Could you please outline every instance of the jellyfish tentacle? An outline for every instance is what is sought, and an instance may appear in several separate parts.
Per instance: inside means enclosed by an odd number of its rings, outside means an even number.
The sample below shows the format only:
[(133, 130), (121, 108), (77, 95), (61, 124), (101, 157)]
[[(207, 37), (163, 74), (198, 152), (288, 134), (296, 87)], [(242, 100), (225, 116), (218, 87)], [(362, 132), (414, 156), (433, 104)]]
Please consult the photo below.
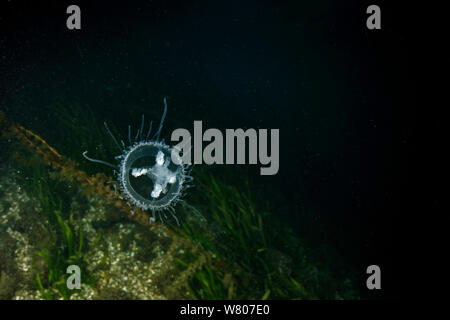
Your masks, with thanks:
[(111, 137), (116, 145), (121, 151), (122, 149), (119, 144), (117, 140), (109, 128), (105, 120), (104, 125), (108, 133)]
[(164, 110), (160, 123), (159, 127), (155, 135), (156, 137), (156, 141), (158, 141), (160, 136), (161, 131), (163, 126), (164, 121), (167, 111), (167, 103), (166, 98), (165, 96), (163, 100), (164, 102)]
[(116, 169), (118, 167), (114, 165), (105, 161), (91, 158), (86, 155), (88, 152), (89, 151), (84, 151), (82, 154), (84, 158), (92, 162), (103, 164), (111, 167)]
[(176, 217), (175, 210), (171, 207), (169, 207), (169, 211), (171, 215), (175, 220), (178, 226), (180, 226), (180, 224), (178, 218)]
[(149, 137), (152, 129), (152, 121), (150, 121), (149, 126), (148, 133), (147, 131), (146, 139), (144, 140), (148, 140)]
[(194, 213), (203, 221), (207, 221), (205, 217), (201, 214), (199, 210), (194, 207), (186, 202), (185, 200), (180, 200), (180, 202), (185, 208), (189, 209)]
[(161, 211), (158, 211), (158, 215), (160, 220), (161, 225), (165, 226), (164, 225), (164, 222), (161, 215)]
[(142, 114), (141, 124), (139, 132), (140, 132), (139, 136), (139, 140), (142, 141), (142, 136), (144, 128), (144, 114)]
[(131, 125), (129, 125), (128, 128), (128, 140), (130, 145), (132, 145), (131, 138)]
[(139, 135), (140, 137), (140, 129), (138, 129), (136, 135), (134, 139), (134, 143), (136, 143), (138, 140)]

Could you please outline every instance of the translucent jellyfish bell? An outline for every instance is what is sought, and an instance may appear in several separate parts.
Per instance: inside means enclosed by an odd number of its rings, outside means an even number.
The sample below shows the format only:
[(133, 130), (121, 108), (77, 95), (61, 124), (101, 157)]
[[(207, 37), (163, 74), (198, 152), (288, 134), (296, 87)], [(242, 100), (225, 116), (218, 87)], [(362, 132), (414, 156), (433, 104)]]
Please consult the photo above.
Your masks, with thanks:
[(182, 164), (175, 164), (171, 159), (172, 149), (165, 144), (149, 141), (147, 142), (142, 142), (132, 147), (126, 154), (119, 166), (119, 179), (121, 190), (126, 194), (130, 195), (132, 200), (136, 205), (145, 210), (159, 210), (170, 204), (178, 198), (183, 188), (185, 174), (185, 166)]

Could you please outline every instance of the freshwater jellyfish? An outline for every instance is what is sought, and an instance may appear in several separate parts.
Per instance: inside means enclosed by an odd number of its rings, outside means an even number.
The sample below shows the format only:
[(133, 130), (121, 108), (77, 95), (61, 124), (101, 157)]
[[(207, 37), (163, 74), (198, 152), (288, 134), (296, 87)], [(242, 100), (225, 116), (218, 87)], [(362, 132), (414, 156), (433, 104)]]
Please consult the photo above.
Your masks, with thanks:
[(103, 164), (114, 168), (121, 191), (128, 203), (138, 207), (145, 211), (151, 211), (152, 215), (149, 222), (154, 222), (157, 212), (162, 223), (162, 213), (168, 211), (179, 225), (174, 208), (176, 204), (180, 201), (184, 191), (193, 180), (189, 173), (189, 164), (183, 163), (178, 150), (166, 144), (160, 137), (161, 132), (167, 111), (167, 101), (164, 97), (164, 109), (158, 129), (151, 139), (152, 123), (151, 121), (144, 136), (144, 114), (142, 117), (141, 124), (133, 139), (131, 126), (128, 126), (128, 143), (117, 140), (105, 122), (105, 129), (121, 152), (121, 154), (115, 157), (116, 161), (120, 161), (117, 165), (101, 160), (94, 159), (87, 156), (87, 151), (83, 151), (84, 158), (90, 161)]

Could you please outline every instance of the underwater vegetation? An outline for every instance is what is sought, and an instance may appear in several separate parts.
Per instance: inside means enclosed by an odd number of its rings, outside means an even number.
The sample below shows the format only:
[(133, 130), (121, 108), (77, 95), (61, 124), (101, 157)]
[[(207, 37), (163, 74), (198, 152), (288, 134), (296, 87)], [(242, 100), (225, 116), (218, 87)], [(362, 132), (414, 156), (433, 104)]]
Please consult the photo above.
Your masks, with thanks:
[[(66, 272), (65, 267), (71, 263), (80, 265), (86, 277), (82, 282), (94, 289), (97, 293), (88, 297), (115, 299), (143, 298), (250, 299), (353, 299), (358, 297), (350, 268), (337, 272), (332, 262), (326, 259), (327, 251), (322, 249), (320, 255), (303, 239), (290, 228), (276, 218), (278, 206), (266, 201), (258, 194), (256, 186), (243, 171), (218, 172), (211, 168), (196, 168), (193, 173), (196, 181), (196, 187), (187, 200), (191, 205), (183, 204), (177, 207), (181, 225), (170, 223), (166, 226), (156, 223), (149, 223), (149, 214), (138, 208), (133, 209), (118, 199), (109, 177), (105, 173), (87, 174), (77, 163), (69, 158), (80, 159), (76, 152), (62, 156), (41, 137), (21, 126), (10, 122), (0, 113), (3, 136), (15, 142), (13, 157), (33, 182), (28, 187), (28, 192), (38, 199), (40, 213), (43, 218), (39, 226), (43, 237), (35, 253), (36, 262), (41, 265), (34, 277), (34, 283), (43, 299), (73, 299), (73, 292), (65, 287)], [(136, 254), (127, 256), (128, 261), (138, 260), (139, 277), (152, 279), (152, 289), (159, 294), (139, 294), (107, 289), (113, 279), (110, 273), (102, 271), (107, 263), (111, 243), (102, 239), (98, 231), (89, 232), (83, 222), (85, 218), (67, 203), (82, 201), (73, 196), (79, 193), (88, 198), (97, 198), (108, 204), (103, 211), (124, 213), (123, 217), (139, 223), (140, 227), (130, 227), (126, 237), (135, 237), (126, 241), (125, 250)], [(64, 130), (72, 137), (77, 136), (82, 141), (91, 129), (84, 127), (80, 132), (76, 116)], [(124, 220), (115, 216), (110, 223), (121, 226)], [(115, 145), (111, 144), (101, 146), (107, 155)], [(69, 188), (73, 191), (66, 196), (62, 191)], [(92, 128), (93, 132), (100, 132), (98, 128)], [(102, 248), (103, 255), (96, 254)], [(92, 256), (100, 257), (96, 259), (87, 259)], [(136, 247), (133, 252), (128, 246)], [(90, 125), (97, 126), (93, 120)]]
[[(93, 285), (95, 281), (88, 270), (87, 249), (87, 243), (84, 238), (83, 231), (80, 220), (75, 218), (73, 212), (70, 212), (68, 219), (64, 219), (67, 214), (64, 214), (62, 202), (54, 188), (55, 184), (50, 182), (41, 168), (37, 166), (34, 170), (34, 178), (31, 185), (33, 189), (31, 193), (36, 195), (39, 202), (41, 213), (44, 219), (40, 226), (43, 230), (47, 240), (40, 245), (41, 248), (36, 252), (37, 257), (43, 260), (46, 267), (46, 276), (42, 279), (43, 275), (36, 273), (36, 285), (40, 292), (43, 299), (53, 299), (59, 297), (69, 300), (71, 295), (77, 291), (68, 289), (66, 284), (67, 276), (66, 270), (68, 266), (73, 265), (79, 266), (83, 275), (83, 280), (86, 284)], [(94, 247), (100, 238), (99, 237), (94, 240)]]
[[(321, 264), (304, 241), (294, 234), (292, 230), (278, 221), (273, 212), (277, 210), (255, 198), (254, 187), (248, 178), (239, 178), (239, 187), (223, 182), (224, 178), (217, 180), (214, 175), (207, 172), (200, 172), (196, 178), (202, 199), (198, 206), (202, 213), (208, 218), (207, 225), (202, 225), (193, 219), (187, 219), (178, 233), (182, 236), (189, 238), (205, 250), (211, 253), (212, 258), (189, 280), (189, 289), (197, 299), (320, 299), (353, 298), (357, 297), (350, 280), (346, 282), (347, 287), (339, 285), (340, 280), (327, 268), (317, 268)], [(190, 260), (183, 261), (179, 260), (180, 265), (189, 266)]]

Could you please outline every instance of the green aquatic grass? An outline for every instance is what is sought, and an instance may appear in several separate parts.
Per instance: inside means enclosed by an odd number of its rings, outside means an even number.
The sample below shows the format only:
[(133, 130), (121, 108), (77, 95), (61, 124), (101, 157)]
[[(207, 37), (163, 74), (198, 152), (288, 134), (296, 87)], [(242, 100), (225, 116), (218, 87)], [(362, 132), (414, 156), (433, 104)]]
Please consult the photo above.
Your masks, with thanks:
[(213, 267), (207, 264), (194, 274), (192, 278), (189, 282), (189, 290), (194, 294), (197, 299), (207, 299), (211, 300), (224, 299), (234, 299), (233, 285), (228, 285), (222, 281), (221, 273), (219, 272)]
[[(263, 208), (255, 197), (250, 181), (241, 177), (239, 181), (244, 181), (238, 187), (220, 182), (212, 175), (205, 173), (198, 173), (196, 177), (197, 193), (202, 195), (198, 206), (207, 219), (207, 223), (202, 225), (197, 219), (187, 219), (178, 230), (179, 234), (194, 241), (200, 249), (209, 252), (213, 258), (194, 274), (189, 283), (189, 288), (192, 294), (198, 299), (312, 299), (316, 296), (309, 291), (287, 271), (274, 264), (269, 253), (276, 248), (284, 248), (289, 245), (280, 240), (278, 234), (286, 231), (274, 218), (267, 208)], [(187, 265), (189, 261), (179, 261), (180, 265)]]
[(61, 212), (55, 209), (52, 213), (58, 225), (52, 225), (48, 223), (41, 225), (49, 236), (50, 241), (41, 246), (40, 250), (36, 251), (36, 255), (46, 262), (47, 272), (48, 273), (45, 288), (42, 284), (39, 273), (36, 274), (37, 284), (43, 298), (56, 298), (58, 295), (65, 299), (70, 299), (70, 297), (75, 291), (67, 288), (66, 282), (68, 275), (65, 271), (69, 265), (76, 265), (80, 267), (83, 281), (86, 284), (94, 284), (94, 280), (87, 271), (86, 246), (84, 242), (82, 227), (80, 223), (73, 220), (73, 214), (70, 215), (69, 221), (65, 221), (61, 216)]
[[(66, 271), (68, 266), (73, 265), (79, 266), (81, 270), (82, 284), (95, 285), (94, 271), (89, 271), (87, 255), (89, 250), (83, 231), (83, 226), (81, 222), (81, 217), (77, 216), (70, 208), (72, 194), (66, 194), (68, 188), (61, 183), (50, 178), (47, 167), (30, 163), (30, 165), (21, 169), (28, 182), (24, 186), (30, 194), (38, 200), (38, 209), (42, 217), (38, 223), (42, 233), (42, 241), (36, 244), (37, 249), (35, 253), (35, 266), (43, 264), (43, 270), (39, 267), (35, 277), (35, 286), (40, 291), (42, 299), (70, 299), (71, 295), (77, 291), (68, 289), (66, 282), (69, 275)], [(101, 234), (97, 234), (94, 246), (99, 242)]]

